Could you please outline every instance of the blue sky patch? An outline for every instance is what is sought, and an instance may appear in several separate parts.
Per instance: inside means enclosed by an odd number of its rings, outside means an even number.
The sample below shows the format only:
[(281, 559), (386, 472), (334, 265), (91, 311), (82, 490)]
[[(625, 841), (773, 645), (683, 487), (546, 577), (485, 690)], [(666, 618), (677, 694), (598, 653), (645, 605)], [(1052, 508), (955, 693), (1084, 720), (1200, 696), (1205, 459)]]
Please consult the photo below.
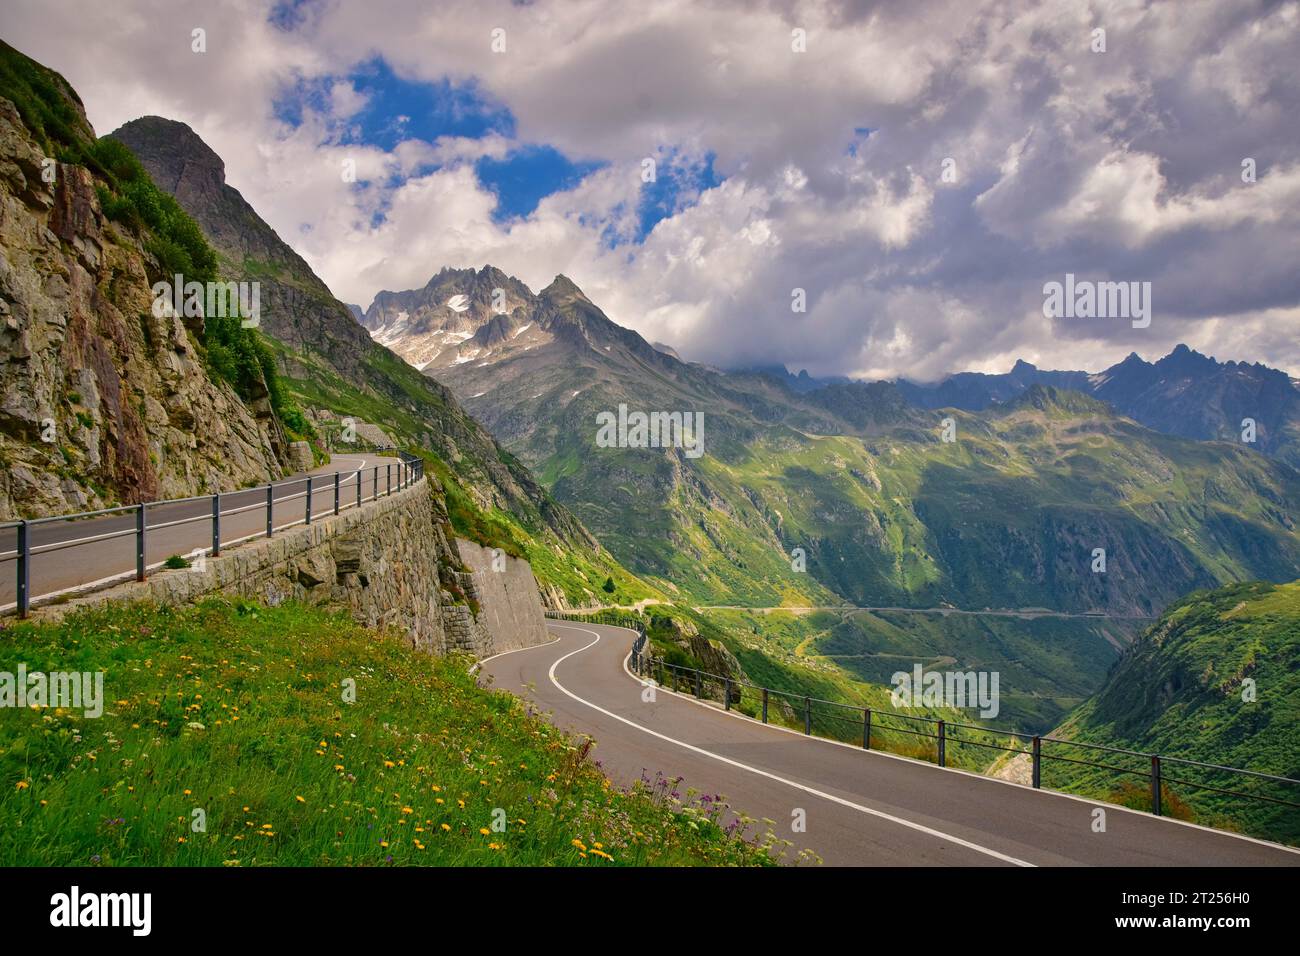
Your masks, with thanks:
[[(474, 81), (455, 83), (446, 78), (431, 82), (410, 80), (399, 76), (382, 57), (374, 57), (343, 74), (300, 80), (273, 101), (274, 114), (281, 122), (294, 127), (301, 125), (309, 113), (331, 116), (331, 92), (337, 83), (347, 82), (365, 101), (355, 114), (339, 119), (331, 132), (338, 144), (368, 146), (391, 152), (405, 139), (435, 143), (441, 136), (480, 139), (495, 134), (512, 141), (518, 135), (515, 115)], [(603, 161), (576, 161), (546, 143), (517, 144), (503, 158), (481, 157), (473, 165), (480, 183), (498, 197), (492, 218), (499, 223), (531, 215), (546, 196), (574, 188), (587, 176), (609, 164)], [(636, 225), (633, 236), (608, 231), (604, 239), (611, 248), (629, 240), (640, 244), (657, 223), (694, 203), (702, 192), (723, 182), (713, 168), (714, 154), (688, 155), (669, 147), (659, 152), (656, 182), (642, 185), (635, 215)], [(273, 13), (273, 21), (284, 30), (295, 27), (312, 1), (280, 3)], [(406, 179), (429, 174), (437, 167), (424, 165), (385, 185), (396, 186)], [(387, 210), (383, 207), (374, 214), (381, 222)]]
[(306, 110), (328, 112), (331, 90), (338, 81), (348, 81), (366, 100), (365, 105), (347, 120), (340, 142), (369, 145), (391, 151), (402, 140), (417, 139), (432, 142), (442, 135), (478, 138), (494, 133), (509, 137), (515, 136), (515, 120), (510, 111), (481, 90), (477, 83), (454, 84), (446, 78), (435, 82), (413, 81), (398, 77), (382, 58), (376, 58), (356, 67), (346, 75), (302, 80), (274, 102), (275, 116), (282, 121), (295, 126), (301, 123)]
[(713, 170), (715, 155), (711, 152), (699, 158), (685, 157), (675, 150), (667, 150), (657, 157), (656, 182), (642, 184), (637, 213), (638, 220), (635, 242), (642, 243), (658, 222), (670, 217), (698, 200), (700, 194), (721, 184), (724, 179)]
[(527, 145), (512, 151), (503, 159), (484, 157), (476, 162), (475, 171), (481, 183), (497, 195), (499, 201), (492, 217), (498, 222), (531, 214), (542, 199), (551, 194), (573, 188), (589, 174), (607, 164), (600, 162), (574, 162), (552, 147), (545, 145)]
[(853, 136), (846, 149), (847, 155), (856, 157), (860, 148), (867, 140), (874, 130), (867, 127), (855, 127), (853, 131)]

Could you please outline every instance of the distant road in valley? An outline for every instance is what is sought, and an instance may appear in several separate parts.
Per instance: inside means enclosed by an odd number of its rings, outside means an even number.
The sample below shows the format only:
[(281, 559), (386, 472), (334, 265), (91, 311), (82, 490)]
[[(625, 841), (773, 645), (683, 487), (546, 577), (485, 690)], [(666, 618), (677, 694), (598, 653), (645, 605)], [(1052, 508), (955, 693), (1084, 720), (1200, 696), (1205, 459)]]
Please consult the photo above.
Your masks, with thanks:
[(1031, 619), (1043, 617), (1062, 618), (1075, 618), (1099, 620), (1156, 620), (1155, 615), (1124, 615), (1104, 613), (1062, 612), (1036, 608), (1016, 609), (996, 609), (978, 610), (943, 607), (920, 608), (896, 606), (857, 606), (845, 605), (754, 607), (734, 605), (694, 606), (697, 612), (712, 610), (731, 610), (761, 612), (785, 611), (792, 612), (836, 611), (844, 612), (863, 611), (880, 611), (937, 614), (942, 615), (995, 616)]
[[(643, 699), (644, 685), (624, 667), (635, 635), (626, 629), (603, 625), (547, 622), (555, 642), (508, 653), (482, 662), (494, 685), (536, 703), (559, 727), (596, 738), (594, 756), (615, 782), (626, 785), (657, 772), (682, 779), (675, 789), (723, 795), (734, 809), (775, 822), (772, 832), (834, 865), (961, 866), (1300, 866), (1300, 851), (1122, 808), (844, 745), (770, 726), (658, 687), (653, 702)], [(1095, 807), (1106, 810), (1106, 832), (1093, 832)], [(792, 821), (801, 810), (807, 831), (792, 833)]]

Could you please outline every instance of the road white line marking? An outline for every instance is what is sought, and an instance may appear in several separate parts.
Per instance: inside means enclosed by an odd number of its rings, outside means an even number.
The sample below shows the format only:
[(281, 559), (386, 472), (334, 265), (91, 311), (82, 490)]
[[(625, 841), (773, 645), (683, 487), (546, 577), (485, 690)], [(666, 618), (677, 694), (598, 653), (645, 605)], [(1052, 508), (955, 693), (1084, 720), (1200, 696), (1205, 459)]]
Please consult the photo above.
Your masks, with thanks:
[(560, 640), (558, 634), (554, 639), (540, 644), (508, 650), (488, 657), (474, 663), (469, 669), (469, 673), (473, 674), (477, 670), (484, 664), (497, 659), (520, 651), (529, 650), (554, 644)]
[(903, 826), (947, 842), (964, 847), (1011, 864), (1033, 868), (1034, 864), (946, 833), (845, 799), (778, 775), (673, 738), (636, 723), (584, 699), (573, 693), (558, 682), (555, 675), (556, 669), (563, 661), (590, 648), (600, 641), (600, 635), (594, 631), (565, 625), (553, 625), (558, 627), (581, 631), (593, 635), (593, 641), (557, 659), (550, 667), (548, 676), (554, 686), (572, 699), (605, 715), (650, 735), (698, 754), (775, 781), (866, 814)]
[[(1010, 780), (956, 767), (939, 767), (930, 762), (907, 757), (879, 749), (867, 750), (855, 744), (816, 735), (806, 735), (800, 730), (762, 722), (737, 711), (720, 709), (685, 692), (678, 692), (654, 682), (659, 690), (691, 704), (706, 708), (709, 712), (738, 719), (756, 727), (792, 735), (804, 740), (841, 747), (860, 755), (891, 759), (930, 770), (962, 775), (985, 782), (1027, 790), (1042, 795), (1072, 801), (1094, 807), (1100, 806), (1151, 821), (1191, 828), (1219, 837), (1231, 838), (1300, 856), (1300, 849), (1271, 841), (1166, 816), (1157, 817), (1146, 811), (1137, 810), (1096, 798), (1091, 798), (1047, 788), (1037, 788)], [(631, 650), (623, 659), (623, 672), (638, 685), (645, 680), (631, 671), (629, 666)], [(636, 635), (631, 629), (620, 628)], [(601, 625), (615, 628), (619, 625)]]

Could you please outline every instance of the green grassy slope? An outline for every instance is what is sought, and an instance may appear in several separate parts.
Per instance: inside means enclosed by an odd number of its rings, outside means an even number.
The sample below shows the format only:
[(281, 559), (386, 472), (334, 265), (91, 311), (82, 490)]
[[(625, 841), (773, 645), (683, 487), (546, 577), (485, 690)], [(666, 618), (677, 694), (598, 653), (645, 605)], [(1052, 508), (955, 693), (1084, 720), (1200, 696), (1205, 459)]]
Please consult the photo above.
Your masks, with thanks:
[[(1068, 717), (1054, 735), (1074, 740), (1229, 766), (1300, 779), (1300, 746), (1295, 729), (1300, 720), (1300, 581), (1288, 584), (1246, 583), (1193, 594), (1171, 606), (1117, 663), (1100, 692)], [(1172, 782), (1173, 778), (1300, 803), (1300, 787), (1266, 783), (1166, 762), (1166, 788), (1200, 820), (1226, 823), (1271, 838), (1300, 844), (1300, 810), (1236, 798)], [(1115, 778), (1094, 770), (1049, 763), (1043, 780), (1049, 785), (1089, 793), (1106, 793), (1116, 788)], [(1253, 681), (1254, 700), (1242, 699)], [(1137, 777), (1139, 798), (1145, 781)]]
[[(1186, 440), (1149, 431), (1082, 394), (1035, 385), (1012, 401), (979, 413), (911, 408), (888, 383), (843, 385), (799, 396), (762, 377), (723, 374), (661, 355), (583, 299), (551, 301), (545, 293), (536, 313), (554, 337), (535, 349), (436, 370), (467, 404), (632, 571), (680, 587), (683, 598), (697, 604), (853, 604), (972, 608), (1036, 607), (1126, 615), (1151, 614), (1189, 590), (1249, 578), (1287, 579), (1300, 573), (1300, 534), (1291, 516), (1300, 505), (1300, 473), (1235, 443)], [(702, 458), (658, 448), (598, 448), (596, 417), (623, 404), (631, 410), (701, 412), (704, 417)], [(1093, 548), (1108, 552), (1104, 575), (1090, 569)], [(940, 440), (945, 418), (955, 421), (956, 442)], [(807, 556), (806, 574), (791, 566), (796, 547)]]
[[(567, 738), (508, 694), (477, 688), (461, 658), (440, 659), (413, 651), (392, 636), (360, 629), (344, 615), (288, 604), (275, 608), (211, 601), (175, 611), (132, 605), (81, 614), (56, 625), (19, 625), (0, 630), (0, 671), (103, 670), (106, 705), (102, 718), (46, 708), (0, 709), (0, 865), (555, 865), (756, 865), (771, 862), (764, 849), (728, 836), (691, 797), (675, 802), (654, 787), (619, 791), (592, 764), (600, 750)], [(343, 702), (342, 686), (355, 680), (355, 703)], [(206, 830), (195, 830), (196, 808), (204, 812)]]

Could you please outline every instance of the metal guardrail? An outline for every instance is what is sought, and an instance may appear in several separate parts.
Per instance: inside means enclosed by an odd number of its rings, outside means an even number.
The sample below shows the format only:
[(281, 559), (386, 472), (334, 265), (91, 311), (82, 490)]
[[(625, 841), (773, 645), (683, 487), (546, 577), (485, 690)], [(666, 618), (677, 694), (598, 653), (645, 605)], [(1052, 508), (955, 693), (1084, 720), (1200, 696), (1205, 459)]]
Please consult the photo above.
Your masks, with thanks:
[(633, 645), (632, 652), (636, 656), (643, 653), (648, 643), (648, 637), (644, 620), (636, 616), (604, 609), (589, 611), (544, 609), (544, 616), (550, 619), (563, 620), (612, 625), (635, 631), (638, 635)]
[[(86, 587), (91, 581), (42, 595), (31, 595), (31, 563), (35, 556), (133, 535), (135, 542), (135, 581), (146, 580), (146, 546), (149, 533), (201, 521), (210, 522), (211, 546), (192, 550), (189, 554), (219, 556), (222, 548), (260, 537), (272, 537), (276, 531), (302, 524), (381, 498), (418, 483), (424, 476), (424, 461), (418, 456), (399, 451), (400, 461), (344, 473), (337, 470), (333, 475), (313, 475), (266, 485), (264, 501), (223, 510), (222, 497), (253, 494), (258, 488), (177, 499), (167, 499), (80, 513), (0, 523), (0, 532), (16, 529), (16, 548), (0, 553), (0, 563), (16, 561), (16, 598), (14, 606), (20, 618), (28, 615), (32, 602)], [(110, 515), (134, 516), (133, 526), (33, 546), (32, 529), (61, 522), (70, 523)], [(230, 540), (222, 540), (221, 518), (264, 509), (266, 516), (264, 533), (246, 535)], [(212, 506), (198, 514), (155, 523), (148, 522), (150, 509), (207, 500)], [(305, 501), (302, 517), (275, 525), (273, 518), (275, 505), (301, 498)], [(313, 506), (313, 495), (322, 492), (333, 497), (333, 506), (321, 512), (318, 498)], [(276, 492), (304, 484), (302, 491), (276, 497)], [(367, 477), (371, 482), (372, 494), (363, 497), (363, 484)], [(129, 579), (131, 572), (121, 572), (108, 580)], [(356, 485), (355, 498), (350, 493), (344, 501), (344, 489)]]
[[(1167, 771), (1171, 767), (1184, 767), (1300, 788), (1300, 780), (1271, 774), (1180, 758), (921, 716), (903, 714), (794, 694), (667, 662), (652, 655), (644, 620), (617, 613), (603, 620), (604, 612), (546, 611), (547, 617), (626, 627), (637, 632), (628, 664), (634, 674), (680, 693), (683, 685), (698, 699), (704, 699), (707, 689), (718, 688), (725, 711), (744, 706), (746, 690), (753, 692), (752, 709), (764, 725), (770, 722), (770, 707), (774, 701), (798, 704), (790, 710), (802, 720), (804, 735), (813, 736), (814, 704), (823, 708), (817, 723), (846, 722), (860, 730), (861, 748), (871, 750), (873, 734), (897, 733), (932, 741), (937, 765), (948, 767), (948, 749), (952, 744), (1030, 756), (1033, 788), (1042, 789), (1043, 763), (1053, 761), (1105, 770), (1113, 774), (1144, 778), (1150, 785), (1151, 813), (1162, 816), (1162, 793), (1166, 785), (1174, 784), (1300, 810), (1300, 802), (1171, 776)], [(1049, 752), (1056, 747), (1137, 759), (1141, 766), (1126, 767), (1107, 762)], [(974, 740), (971, 735), (979, 733), (995, 740)], [(892, 721), (907, 721), (910, 725), (896, 726)]]

